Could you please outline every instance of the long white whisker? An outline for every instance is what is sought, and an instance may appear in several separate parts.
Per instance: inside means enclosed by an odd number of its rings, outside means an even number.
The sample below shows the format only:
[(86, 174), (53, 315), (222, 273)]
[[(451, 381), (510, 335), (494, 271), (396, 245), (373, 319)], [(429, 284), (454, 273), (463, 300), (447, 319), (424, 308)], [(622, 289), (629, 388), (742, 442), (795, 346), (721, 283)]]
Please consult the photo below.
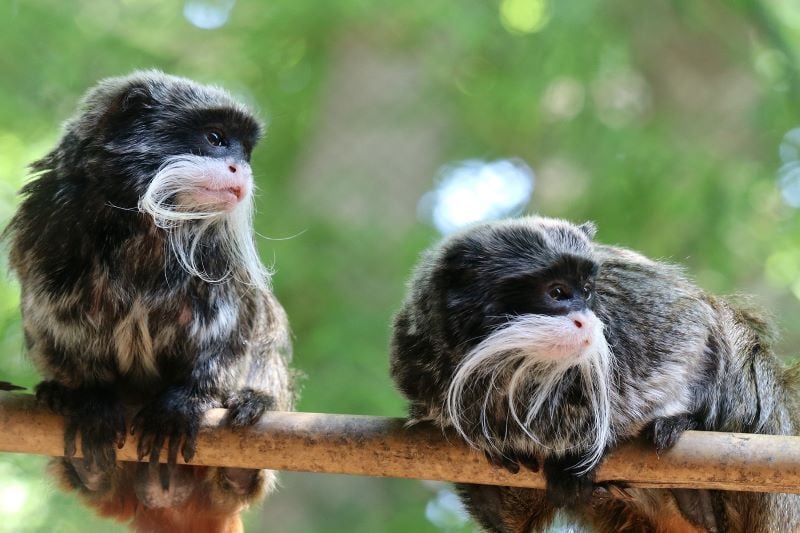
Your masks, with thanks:
[[(203, 188), (209, 177), (213, 165), (221, 163), (210, 158), (191, 155), (182, 155), (169, 158), (155, 175), (139, 202), (138, 209), (152, 217), (155, 225), (165, 231), (170, 252), (188, 273), (210, 283), (218, 283), (232, 277), (245, 284), (266, 288), (271, 274), (262, 264), (255, 245), (252, 222), (253, 206), (251, 193), (230, 211), (206, 201), (183, 206), (181, 199)], [(203, 264), (203, 258), (212, 246), (227, 262), (222, 272), (212, 273), (207, 270), (210, 266)]]
[[(582, 317), (588, 327), (578, 332), (571, 316), (522, 315), (513, 319), (487, 336), (484, 340), (467, 352), (454, 374), (448, 387), (443, 413), (459, 435), (474, 447), (479, 445), (474, 441), (478, 436), (491, 448), (496, 448), (497, 427), (503, 413), (498, 411), (498, 395), (505, 395), (506, 414), (502, 419), (509, 429), (515, 428), (540, 448), (559, 454), (571, 449), (584, 449), (584, 459), (576, 468), (579, 472), (588, 470), (598, 463), (607, 445), (613, 438), (610, 423), (610, 376), (612, 361), (609, 347), (603, 335), (603, 326), (593, 313), (584, 312)], [(565, 433), (557, 420), (567, 396), (564, 388), (554, 398), (554, 392), (560, 387), (579, 388), (588, 427), (583, 434)], [(476, 414), (479, 418), (480, 435), (470, 434), (468, 419)], [(550, 427), (546, 434), (540, 433), (543, 427)], [(480, 398), (477, 405), (468, 398)], [(524, 413), (520, 413), (520, 406), (524, 406)], [(574, 368), (577, 374), (568, 374)]]

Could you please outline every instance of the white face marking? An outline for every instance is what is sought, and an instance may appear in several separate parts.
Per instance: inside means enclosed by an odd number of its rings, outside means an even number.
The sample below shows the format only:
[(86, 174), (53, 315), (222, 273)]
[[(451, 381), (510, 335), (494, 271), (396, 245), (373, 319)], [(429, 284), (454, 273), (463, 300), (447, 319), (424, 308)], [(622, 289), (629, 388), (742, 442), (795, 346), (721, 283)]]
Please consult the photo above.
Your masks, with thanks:
[[(547, 408), (553, 392), (569, 370), (577, 366), (582, 376), (583, 394), (591, 408), (594, 427), (583, 442), (563, 443), (568, 447), (588, 447), (591, 451), (581, 466), (585, 471), (599, 462), (607, 442), (611, 439), (610, 416), (610, 374), (611, 354), (603, 333), (603, 325), (592, 311), (582, 311), (564, 316), (526, 315), (515, 318), (507, 325), (491, 334), (465, 356), (457, 370), (449, 387), (444, 410), (455, 430), (470, 443), (474, 444), (463, 428), (460, 414), (464, 409), (464, 395), (479, 378), (489, 378), (489, 385), (485, 391), (481, 416), (483, 433), (489, 443), (494, 439), (487, 420), (487, 409), (494, 394), (506, 392), (510, 423), (516, 424), (533, 442), (546, 449), (553, 449), (552, 438), (536, 435), (531, 428), (536, 417)], [(499, 383), (501, 376), (509, 372), (509, 368), (517, 365), (507, 382)], [(519, 397), (518, 390), (533, 390), (531, 397)], [(524, 412), (518, 414), (516, 405), (525, 405)], [(536, 387), (523, 386), (532, 384)]]
[[(166, 231), (170, 247), (178, 261), (187, 272), (209, 282), (219, 282), (238, 272), (243, 272), (243, 282), (265, 289), (269, 278), (269, 273), (261, 263), (253, 238), (252, 213), (252, 178), (249, 165), (241, 162), (232, 163), (219, 159), (190, 155), (182, 155), (170, 158), (157, 173), (139, 203), (139, 210), (152, 216), (156, 225)], [(228, 272), (218, 278), (209, 275), (200, 261), (198, 248), (206, 232), (217, 232), (220, 251), (229, 259)], [(231, 165), (235, 166), (236, 172), (231, 172)]]

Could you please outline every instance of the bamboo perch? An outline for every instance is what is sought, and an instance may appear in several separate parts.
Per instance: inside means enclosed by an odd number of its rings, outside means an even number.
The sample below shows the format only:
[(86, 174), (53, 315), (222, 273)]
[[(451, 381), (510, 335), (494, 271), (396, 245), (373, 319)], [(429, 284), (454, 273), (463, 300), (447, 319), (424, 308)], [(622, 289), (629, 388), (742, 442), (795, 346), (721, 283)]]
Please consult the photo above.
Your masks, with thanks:
[[(209, 412), (198, 439), (198, 449), (192, 464), (211, 466), (229, 466), (449, 481), (524, 487), (544, 488), (544, 480), (540, 473), (523, 471), (515, 475), (491, 467), (481, 454), (471, 449), (452, 436), (443, 436), (439, 429), (424, 423), (405, 429), (403, 419), (351, 415), (275, 412), (268, 413), (254, 428), (244, 431), (233, 431), (220, 425), (225, 411), (217, 408)], [(631, 486), (646, 488), (674, 487), (745, 491), (800, 493), (800, 437), (772, 436), (688, 431), (684, 434), (674, 448), (658, 456), (650, 445), (643, 442), (627, 443), (609, 455), (597, 473), (597, 481), (621, 481)], [(63, 420), (36, 403), (33, 396), (0, 391), (0, 451), (58, 456), (63, 455)], [(135, 441), (130, 437), (118, 454), (119, 460), (136, 461)]]

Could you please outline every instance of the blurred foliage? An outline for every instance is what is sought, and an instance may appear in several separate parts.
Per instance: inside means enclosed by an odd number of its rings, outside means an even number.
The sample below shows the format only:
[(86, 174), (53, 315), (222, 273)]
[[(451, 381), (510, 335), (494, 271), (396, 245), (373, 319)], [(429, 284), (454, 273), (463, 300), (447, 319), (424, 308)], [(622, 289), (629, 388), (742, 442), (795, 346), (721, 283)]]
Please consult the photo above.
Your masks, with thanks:
[[(644, 4), (636, 0), (464, 0), (395, 2), (287, 0), (167, 0), (64, 1), (57, 0), (3, 0), (0, 11), (0, 220), (9, 219), (28, 165), (57, 141), (59, 123), (70, 115), (80, 94), (99, 78), (149, 66), (226, 86), (262, 111), (270, 130), (253, 158), (260, 190), (257, 227), (264, 257), (276, 266), (275, 291), (288, 310), (296, 339), (296, 366), (306, 374), (300, 410), (401, 416), (404, 408), (388, 377), (387, 350), (390, 318), (403, 296), (405, 279), (419, 252), (437, 237), (432, 229), (416, 220), (416, 200), (431, 186), (438, 167), (462, 159), (520, 157), (537, 173), (531, 211), (599, 223), (599, 239), (686, 264), (701, 285), (714, 292), (747, 292), (776, 316), (783, 335), (782, 353), (795, 356), (800, 340), (800, 216), (783, 201), (778, 179), (778, 148), (785, 134), (800, 123), (800, 15), (794, 0), (651, 0)], [(451, 500), (419, 481), (286, 474), (281, 492), (247, 517), (251, 531), (436, 531), (426, 519), (426, 503)], [(0, 531), (112, 531), (113, 525), (91, 518), (72, 496), (57, 493), (42, 474), (42, 458), (5, 455), (0, 460)], [(31, 386), (38, 379), (21, 350), (17, 287), (7, 278), (0, 286), (0, 378)], [(472, 529), (448, 518), (429, 505), (429, 515), (445, 530)], [(189, 22), (197, 11), (218, 16), (205, 21), (217, 29), (202, 29)]]

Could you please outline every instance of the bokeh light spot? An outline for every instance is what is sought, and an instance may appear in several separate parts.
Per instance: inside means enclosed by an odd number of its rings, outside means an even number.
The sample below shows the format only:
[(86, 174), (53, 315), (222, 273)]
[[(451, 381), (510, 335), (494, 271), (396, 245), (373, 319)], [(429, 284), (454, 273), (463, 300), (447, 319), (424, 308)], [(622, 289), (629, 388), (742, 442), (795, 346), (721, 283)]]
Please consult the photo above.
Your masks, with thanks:
[(779, 154), (780, 158), (783, 163), (778, 172), (778, 186), (781, 192), (781, 196), (786, 204), (794, 208), (800, 208), (800, 128), (795, 128), (786, 133), (783, 138), (779, 148)]
[(794, 128), (785, 134), (779, 147), (779, 154), (782, 162), (785, 163), (800, 162), (800, 128)]
[(525, 34), (538, 32), (546, 26), (550, 18), (549, 8), (547, 0), (502, 0), (500, 7), (500, 19), (503, 26), (511, 33), (521, 33)]
[(19, 482), (14, 482), (0, 486), (0, 514), (7, 514), (11, 515), (21, 513), (28, 499), (28, 490), (27, 486)]
[(516, 215), (520, 213), (530, 201), (534, 186), (534, 174), (530, 167), (519, 159), (505, 159), (491, 162), (476, 160), (468, 160), (444, 167), (439, 173), (438, 185), (431, 191), (425, 194), (420, 201), (418, 210), (420, 217), (431, 222), (441, 233), (447, 234), (473, 223)]
[(216, 29), (225, 25), (229, 19), (230, 13), (235, 3), (235, 0), (190, 0), (185, 3), (183, 11), (184, 16), (190, 23), (199, 28), (204, 29)]
[(790, 248), (774, 252), (767, 259), (765, 263), (765, 273), (768, 281), (778, 287), (785, 287), (797, 281), (800, 277), (800, 250)]
[(466, 524), (469, 519), (465, 509), (455, 494), (449, 490), (440, 490), (433, 499), (428, 502), (426, 506), (425, 513), (427, 519), (441, 530), (446, 531), (450, 531)]

